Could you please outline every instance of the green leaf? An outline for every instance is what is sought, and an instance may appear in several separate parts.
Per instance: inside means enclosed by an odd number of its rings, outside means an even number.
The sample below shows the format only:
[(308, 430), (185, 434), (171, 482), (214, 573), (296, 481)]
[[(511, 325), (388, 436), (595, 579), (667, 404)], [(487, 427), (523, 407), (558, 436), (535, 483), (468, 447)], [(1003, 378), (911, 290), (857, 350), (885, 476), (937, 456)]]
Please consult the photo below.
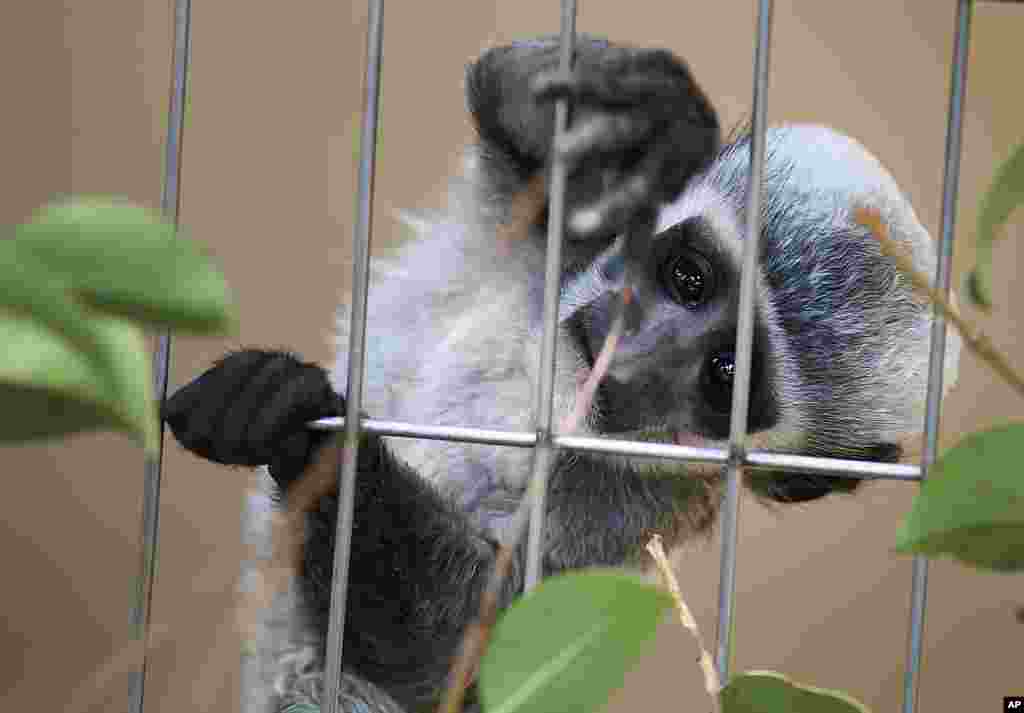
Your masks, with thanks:
[(720, 694), (722, 713), (868, 713), (868, 708), (843, 692), (801, 685), (793, 682), (784, 675), (769, 671), (753, 671), (734, 676)]
[(1016, 423), (985, 431), (972, 433), (948, 451), (936, 462), (918, 494), (897, 538), (897, 550), (930, 555), (950, 555), (964, 562), (987, 569), (1009, 571), (1024, 569), (1024, 469), (1021, 464), (1024, 453), (1024, 424)]
[(77, 198), (70, 201), (52, 204), (41, 210), (31, 223), (17, 227), (14, 240), (21, 255), (30, 255), (54, 274), (62, 277), (82, 302), (105, 312), (154, 325), (203, 333), (220, 333), (234, 326), (227, 286), (223, 276), (193, 242), (175, 236), (175, 229), (149, 210), (128, 203), (99, 198)]
[(75, 432), (108, 428), (125, 431), (135, 436), (150, 454), (157, 448), (158, 428), (146, 349), (142, 333), (137, 326), (109, 317), (92, 317), (85, 322), (94, 342), (92, 351), (81, 351), (68, 339), (31, 316), (0, 312), (0, 342), (5, 346), (0, 352), (0, 442), (15, 442), (66, 435)]
[(4, 404), (0, 421), (0, 442), (52, 436), (83, 430), (113, 426), (138, 436), (149, 453), (157, 449), (158, 427), (146, 349), (141, 330), (129, 323), (84, 309), (72, 300), (66, 282), (17, 249), (14, 241), (0, 240), (0, 375), (0, 403)]
[(666, 593), (634, 577), (619, 572), (592, 570), (561, 575), (546, 580), (506, 611), (495, 628), (490, 645), (481, 663), (480, 688), (488, 713), (502, 713), (536, 711), (568, 713), (596, 710), (607, 701), (610, 692), (622, 685), (625, 671), (642, 650), (644, 643), (652, 637), (665, 609), (671, 606), (671, 599)]
[(1000, 166), (990, 187), (981, 200), (977, 225), (976, 248), (976, 264), (974, 270), (967, 275), (966, 293), (975, 304), (986, 309), (992, 306), (991, 283), (991, 273), (993, 246), (998, 231), (1016, 207), (1024, 203), (1024, 142), (1015, 148), (1010, 155)]

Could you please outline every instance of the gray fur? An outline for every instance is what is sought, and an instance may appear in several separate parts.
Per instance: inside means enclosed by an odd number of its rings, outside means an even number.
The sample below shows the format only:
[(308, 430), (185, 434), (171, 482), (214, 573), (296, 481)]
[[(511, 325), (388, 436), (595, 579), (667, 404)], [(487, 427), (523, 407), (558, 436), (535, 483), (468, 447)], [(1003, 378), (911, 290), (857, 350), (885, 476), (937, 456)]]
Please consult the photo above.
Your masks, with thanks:
[[(932, 274), (935, 260), (930, 238), (890, 175), (860, 144), (825, 127), (801, 125), (770, 129), (768, 141), (758, 308), (772, 343), (774, 389), (782, 406), (778, 425), (758, 441), (776, 448), (842, 456), (874, 443), (893, 442), (921, 428), (930, 320), (928, 309), (889, 262), (879, 257), (877, 245), (849, 216), (856, 205), (876, 206), (889, 224), (892, 236), (910, 247), (918, 268)], [(449, 216), (416, 224), (422, 236), (377, 265), (370, 296), (365, 410), (375, 417), (435, 424), (530, 430), (539, 337), (539, 300), (543, 254), (536, 239), (509, 246), (494, 236), (502, 210), (486, 202), (488, 180), (470, 159), (464, 181), (456, 184)], [(480, 521), (500, 529), (500, 520), (519, 502), (529, 470), (530, 452), (508, 448), (391, 438), (394, 451), (427, 478), (472, 509)], [(708, 169), (660, 214), (659, 231), (693, 216), (703, 216), (716, 228), (723, 250), (738, 267), (744, 226), (748, 141), (742, 139), (724, 149)], [(587, 370), (583, 353), (562, 320), (559, 336), (555, 415), (562, 417), (573, 407), (577, 387)], [(594, 266), (564, 283), (563, 304), (584, 303), (606, 290)], [(339, 319), (338, 358), (332, 380), (344, 391), (348, 317), (344, 308)], [(949, 335), (946, 387), (954, 382), (959, 346), (957, 336)], [(592, 432), (593, 417), (580, 430)]]

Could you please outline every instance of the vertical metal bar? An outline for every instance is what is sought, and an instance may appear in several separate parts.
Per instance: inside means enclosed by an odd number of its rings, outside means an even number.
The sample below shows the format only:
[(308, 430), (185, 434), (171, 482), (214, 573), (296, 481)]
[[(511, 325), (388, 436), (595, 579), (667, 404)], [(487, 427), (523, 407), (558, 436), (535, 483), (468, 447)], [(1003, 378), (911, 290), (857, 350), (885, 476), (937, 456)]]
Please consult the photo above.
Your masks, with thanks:
[[(558, 309), (560, 290), (561, 252), (565, 218), (564, 202), (568, 171), (566, 160), (553, 151), (550, 178), (550, 203), (548, 224), (542, 340), (536, 397), (537, 411), (536, 421), (537, 443), (535, 447), (532, 478), (535, 486), (530, 489), (534, 497), (527, 544), (527, 561), (524, 581), (526, 590), (530, 590), (539, 582), (542, 575), (543, 531), (546, 506), (547, 480), (554, 453), (552, 438), (552, 420)], [(570, 70), (575, 41), (576, 0), (562, 0), (559, 71), (567, 74)], [(568, 100), (562, 99), (556, 103), (554, 141), (557, 142), (566, 129), (568, 121)]]
[[(161, 420), (157, 452), (151, 457), (147, 457), (144, 466), (144, 483), (141, 528), (140, 569), (136, 585), (135, 597), (130, 615), (130, 627), (133, 638), (144, 642), (139, 668), (131, 674), (129, 685), (129, 712), (142, 713), (144, 705), (144, 693), (148, 656), (148, 635), (150, 627), (153, 582), (155, 577), (162, 464), (163, 424)], [(161, 206), (163, 216), (178, 225), (180, 198), (182, 142), (190, 55), (191, 0), (177, 0), (175, 5), (172, 68), (172, 80), (169, 101)], [(159, 335), (153, 362), (155, 397), (161, 404), (166, 396), (169, 371), (171, 340), (170, 333)]]
[(733, 391), (730, 427), (730, 462), (727, 468), (727, 485), (722, 528), (722, 555), (720, 571), (716, 664), (722, 684), (727, 683), (731, 658), (738, 527), (739, 488), (742, 475), (741, 463), (745, 450), (751, 370), (754, 309), (758, 247), (760, 234), (766, 128), (766, 109), (769, 67), (770, 32), (773, 4), (771, 0), (760, 0), (755, 58), (753, 105), (753, 123), (750, 140), (750, 155), (744, 247), (736, 346), (736, 373)]
[[(957, 204), (962, 136), (963, 107), (966, 88), (970, 25), (973, 7), (973, 0), (959, 0), (954, 44), (946, 141), (942, 212), (942, 233), (935, 278), (936, 288), (948, 297)], [(920, 668), (927, 589), (928, 560), (917, 555), (913, 561), (908, 651), (904, 676), (903, 713), (913, 713), (917, 707), (920, 679)], [(940, 313), (933, 309), (927, 400), (926, 405), (924, 445), (922, 456), (922, 479), (926, 477), (937, 456), (937, 446), (940, 423), (940, 409), (943, 391), (943, 375), (947, 325)]]
[(363, 390), (367, 309), (378, 118), (382, 44), (383, 0), (370, 0), (367, 34), (364, 98), (358, 176), (357, 219), (353, 243), (353, 287), (347, 383), (345, 423), (339, 479), (339, 495), (334, 554), (329, 628), (327, 642), (324, 699), (323, 704), (325, 713), (338, 713), (349, 561)]

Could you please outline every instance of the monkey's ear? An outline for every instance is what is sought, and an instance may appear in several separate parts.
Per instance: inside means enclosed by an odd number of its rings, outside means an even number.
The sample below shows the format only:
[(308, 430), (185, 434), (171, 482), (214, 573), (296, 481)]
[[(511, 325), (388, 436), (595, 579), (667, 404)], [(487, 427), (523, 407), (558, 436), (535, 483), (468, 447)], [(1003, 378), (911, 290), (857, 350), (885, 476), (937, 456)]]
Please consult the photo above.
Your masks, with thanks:
[(752, 492), (759, 497), (776, 502), (785, 503), (798, 503), (812, 501), (834, 493), (851, 493), (859, 487), (861, 479), (828, 476), (815, 474), (794, 474), (778, 472), (750, 471), (746, 476), (746, 483)]
[[(764, 471), (750, 470), (746, 476), (746, 484), (757, 496), (777, 502), (788, 503), (806, 502), (818, 499), (834, 493), (853, 493), (860, 485), (863, 479), (814, 474), (790, 473), (779, 471)], [(878, 443), (864, 450), (854, 459), (887, 463), (896, 463), (902, 459), (904, 451), (901, 445), (894, 443)]]

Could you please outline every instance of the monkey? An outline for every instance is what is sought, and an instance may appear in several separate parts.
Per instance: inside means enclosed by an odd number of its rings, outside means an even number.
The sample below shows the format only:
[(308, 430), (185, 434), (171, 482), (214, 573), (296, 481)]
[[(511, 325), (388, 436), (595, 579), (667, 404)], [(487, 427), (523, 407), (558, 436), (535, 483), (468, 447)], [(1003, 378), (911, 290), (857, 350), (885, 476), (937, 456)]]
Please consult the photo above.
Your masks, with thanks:
[[(393, 257), (377, 262), (369, 296), (365, 412), (377, 418), (515, 430), (532, 430), (541, 328), (547, 206), (524, 220), (515, 202), (545, 174), (556, 152), (569, 164), (565, 234), (560, 282), (554, 409), (557, 418), (570, 412), (613, 323), (624, 271), (619, 239), (639, 215), (655, 228), (641, 265), (646, 302), (639, 324), (625, 332), (578, 432), (624, 439), (725, 447), (729, 432), (751, 140), (748, 132), (724, 141), (716, 111), (684, 61), (667, 50), (636, 48), (582, 35), (570, 74), (557, 71), (558, 40), (542, 37), (487, 50), (466, 69), (466, 96), (478, 136), (452, 186), (447, 212), (409, 222), (421, 234)], [(927, 370), (930, 310), (853, 215), (857, 207), (875, 208), (918, 269), (933, 274), (937, 257), (926, 230), (884, 166), (853, 138), (819, 125), (783, 125), (767, 130), (755, 303), (748, 432), (751, 445), (785, 452), (887, 462), (900, 460), (900, 440), (921, 428)], [(344, 644), (343, 708), (352, 711), (421, 711), (437, 703), (465, 626), (475, 616), (496, 552), (527, 486), (531, 453), (525, 449), (363, 435), (359, 446)], [(162, 414), (180, 444), (204, 458), (233, 466), (265, 466), (284, 499), (328, 436), (306, 426), (312, 420), (344, 413), (349, 314), (343, 305), (338, 316), (337, 360), (331, 372), (288, 352), (248, 348), (228, 355), (168, 399)], [(542, 565), (545, 576), (590, 566), (644, 567), (640, 551), (653, 533), (673, 547), (712, 527), (721, 497), (718, 469), (670, 461), (561, 450), (551, 466)], [(278, 684), (276, 706), (320, 702), (325, 639), (329, 623), (337, 492), (331, 491), (307, 513), (297, 603), (311, 645)], [(750, 471), (745, 484), (767, 502), (799, 503), (856, 490), (858, 479), (789, 472)], [(571, 101), (571, 128), (554, 146), (553, 102)], [(501, 598), (507, 606), (522, 588), (524, 561), (520, 551)], [(960, 345), (954, 334), (946, 347), (946, 388), (955, 377)]]

